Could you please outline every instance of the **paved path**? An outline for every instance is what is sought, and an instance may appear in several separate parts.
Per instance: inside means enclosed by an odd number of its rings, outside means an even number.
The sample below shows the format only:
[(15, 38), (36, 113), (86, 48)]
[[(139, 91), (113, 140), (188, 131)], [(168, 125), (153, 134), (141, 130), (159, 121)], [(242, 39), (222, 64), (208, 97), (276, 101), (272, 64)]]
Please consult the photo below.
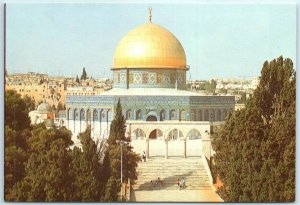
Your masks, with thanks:
[(218, 195), (212, 190), (155, 190), (153, 191), (133, 191), (131, 196), (131, 200), (135, 202), (222, 202), (222, 201)]

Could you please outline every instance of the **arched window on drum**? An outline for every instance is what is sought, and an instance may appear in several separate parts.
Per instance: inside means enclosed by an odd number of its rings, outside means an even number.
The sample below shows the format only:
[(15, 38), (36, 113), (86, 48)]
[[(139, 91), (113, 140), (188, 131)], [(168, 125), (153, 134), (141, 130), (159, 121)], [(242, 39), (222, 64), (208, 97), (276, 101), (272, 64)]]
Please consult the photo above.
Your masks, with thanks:
[(141, 110), (137, 110), (136, 113), (136, 120), (138, 120), (142, 119), (142, 114)]
[(181, 110), (180, 113), (180, 121), (185, 121), (186, 119), (186, 111), (185, 110)]
[(171, 110), (170, 113), (170, 120), (175, 120), (176, 119), (176, 115), (175, 110)]
[(165, 110), (161, 110), (160, 113), (160, 121), (164, 121), (166, 118), (166, 111)]
[(131, 110), (127, 110), (126, 113), (126, 120), (131, 120), (132, 118), (132, 111)]

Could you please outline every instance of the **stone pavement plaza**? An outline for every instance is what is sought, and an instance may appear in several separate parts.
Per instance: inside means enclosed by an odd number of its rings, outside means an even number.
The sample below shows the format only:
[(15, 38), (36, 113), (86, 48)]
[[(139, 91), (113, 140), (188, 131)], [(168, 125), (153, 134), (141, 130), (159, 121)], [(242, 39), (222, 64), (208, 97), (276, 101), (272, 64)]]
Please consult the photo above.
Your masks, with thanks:
[[(190, 142), (187, 146), (187, 159), (183, 158), (182, 140), (174, 141), (170, 143), (170, 153), (168, 159), (165, 159), (163, 146), (163, 142), (159, 140), (152, 140), (150, 143), (150, 158), (145, 162), (139, 162), (137, 169), (138, 178), (133, 186), (130, 199), (135, 202), (222, 202), (222, 199), (216, 194), (205, 165), (202, 158), (204, 156), (199, 152), (201, 145), (201, 140), (188, 141)], [(137, 153), (141, 152), (145, 146), (145, 140), (132, 141), (132, 145)], [(175, 179), (184, 177), (187, 186), (184, 190), (179, 190)], [(164, 185), (160, 187), (154, 186), (151, 184), (151, 180), (156, 181), (158, 177), (164, 181)]]
[(144, 191), (132, 192), (131, 197), (131, 201), (138, 202), (223, 202), (217, 194), (212, 190), (155, 190), (153, 191)]

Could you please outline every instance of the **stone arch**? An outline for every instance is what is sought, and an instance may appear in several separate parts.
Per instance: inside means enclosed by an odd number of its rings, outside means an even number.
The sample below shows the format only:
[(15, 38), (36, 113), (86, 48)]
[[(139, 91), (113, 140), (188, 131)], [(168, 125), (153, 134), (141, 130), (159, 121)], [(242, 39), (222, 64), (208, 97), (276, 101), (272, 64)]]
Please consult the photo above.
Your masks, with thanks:
[(126, 111), (126, 120), (128, 120), (132, 119), (132, 110), (130, 109)]
[(223, 109), (223, 120), (226, 120), (227, 116), (227, 109)]
[(196, 111), (197, 110), (193, 109), (191, 111), (191, 121), (196, 121)]
[(80, 119), (79, 118), (79, 113), (77, 108), (75, 108), (73, 112), (74, 113), (73, 117), (74, 115), (73, 119), (74, 117), (73, 122), (74, 122), (73, 127), (73, 133), (75, 133), (76, 129), (75, 130), (76, 124), (76, 120)]
[(140, 109), (136, 111), (136, 120), (138, 120), (142, 119), (142, 111)]
[(72, 115), (72, 109), (70, 108), (68, 108), (67, 115), (67, 120), (69, 120), (73, 117), (74, 118)]
[(149, 135), (149, 139), (153, 139), (162, 138), (163, 136), (163, 131), (161, 129), (157, 128), (157, 129), (152, 130)]
[(175, 140), (184, 139), (184, 135), (183, 135), (182, 131), (178, 130), (180, 129), (175, 128), (175, 129), (170, 130), (168, 133), (167, 139), (170, 140)]
[(186, 111), (187, 110), (183, 109), (180, 111), (180, 115), (179, 120), (181, 121), (185, 121), (186, 119)]
[(142, 139), (142, 140), (146, 138), (146, 134), (145, 131), (139, 128), (137, 128), (132, 131), (131, 139), (134, 139), (132, 140), (137, 139)]
[(74, 110), (74, 120), (78, 120), (79, 119), (79, 115), (78, 110), (76, 107)]
[(216, 111), (216, 121), (222, 121), (222, 118), (221, 111), (222, 110), (218, 109)]
[(103, 120), (104, 122), (105, 116), (103, 109), (102, 109), (100, 110), (99, 111), (99, 127), (100, 137), (102, 134), (102, 130), (103, 132), (102, 125)]
[(210, 121), (216, 121), (216, 118), (215, 111), (216, 110), (212, 109), (210, 111)]
[(186, 138), (187, 139), (191, 140), (198, 139), (202, 139), (202, 137), (200, 131), (194, 128), (192, 129), (187, 133)]
[(166, 118), (166, 111), (164, 109), (160, 111), (160, 121), (164, 121)]
[(86, 110), (82, 109), (80, 111), (80, 121), (85, 120), (85, 111)]
[(100, 117), (101, 121), (104, 121), (106, 118), (106, 113), (102, 108), (100, 112)]
[(108, 109), (106, 113), (106, 134), (108, 138), (109, 134), (109, 120), (113, 119), (112, 118), (112, 113), (111, 109)]
[(174, 109), (172, 109), (171, 111), (170, 109), (170, 113), (169, 117), (170, 115), (169, 119), (171, 120), (175, 120), (176, 118), (176, 113)]
[(98, 110), (96, 109), (94, 109), (93, 114), (93, 121), (97, 121), (98, 119)]
[(89, 125), (91, 122), (91, 112), (89, 108), (86, 112), (86, 120)]
[(206, 109), (204, 112), (204, 121), (209, 121), (210, 117), (209, 114), (209, 110)]
[(198, 121), (203, 121), (203, 114), (202, 110), (198, 110), (198, 119), (197, 117)]
[(106, 121), (108, 122), (112, 117), (112, 113), (111, 109), (107, 109), (106, 116)]
[(79, 132), (85, 131), (83, 130), (84, 126), (85, 116), (85, 111), (82, 107), (82, 109), (80, 109), (80, 113), (79, 116), (80, 114), (79, 119), (80, 120), (79, 127)]

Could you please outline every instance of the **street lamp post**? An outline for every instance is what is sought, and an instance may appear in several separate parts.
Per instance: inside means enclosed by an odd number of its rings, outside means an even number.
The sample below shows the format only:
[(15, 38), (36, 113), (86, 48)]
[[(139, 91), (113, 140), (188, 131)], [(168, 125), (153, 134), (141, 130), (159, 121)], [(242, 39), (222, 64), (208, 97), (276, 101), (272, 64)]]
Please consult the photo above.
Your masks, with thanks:
[(120, 144), (121, 148), (121, 198), (123, 198), (123, 185), (122, 187), (123, 183), (123, 159), (122, 161), (123, 155), (123, 145), (126, 144), (127, 144), (127, 142), (123, 140), (116, 140), (117, 143)]

